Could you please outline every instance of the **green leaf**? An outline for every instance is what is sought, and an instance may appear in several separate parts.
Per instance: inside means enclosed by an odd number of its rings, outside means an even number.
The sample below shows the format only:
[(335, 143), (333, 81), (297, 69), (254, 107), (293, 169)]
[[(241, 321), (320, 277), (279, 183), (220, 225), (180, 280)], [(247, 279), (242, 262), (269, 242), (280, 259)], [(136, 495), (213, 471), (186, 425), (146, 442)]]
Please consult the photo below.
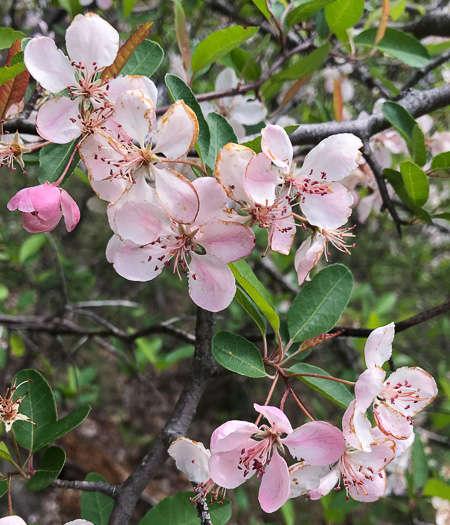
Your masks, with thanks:
[(271, 15), (267, 8), (266, 0), (251, 0), (268, 21), (270, 21)]
[(411, 456), (412, 462), (412, 484), (415, 493), (419, 490), (424, 486), (428, 479), (428, 460), (424, 450), (424, 447), (419, 434), (415, 431), (415, 438), (412, 447), (412, 452)]
[[(140, 521), (138, 525), (199, 525), (199, 520), (195, 506), (191, 503), (190, 499), (196, 495), (192, 492), (182, 492), (166, 498), (160, 502), (147, 513)], [(232, 512), (230, 503), (227, 499), (220, 503), (216, 502), (208, 503), (212, 523), (215, 525), (224, 525), (230, 520)]]
[(347, 29), (354, 26), (359, 20), (364, 10), (364, 0), (338, 0), (325, 7), (325, 17), (329, 27), (338, 37), (341, 40)]
[(193, 72), (195, 73), (218, 60), (234, 49), (238, 47), (258, 32), (259, 27), (250, 27), (234, 26), (210, 34), (206, 39), (199, 43), (193, 55), (191, 64)]
[(0, 284), (0, 301), (3, 301), (8, 298), (9, 294), (9, 292), (8, 287), (1, 283)]
[[(347, 388), (341, 383), (324, 379), (305, 376), (297, 378), (302, 381), (315, 390), (327, 398), (336, 403), (343, 408), (347, 408), (350, 403), (354, 398)], [(306, 363), (299, 363), (292, 366), (289, 370), (292, 374), (305, 373), (331, 376), (327, 372), (320, 368)]]
[(14, 356), (18, 357), (22, 357), (24, 355), (25, 351), (25, 344), (22, 338), (19, 334), (13, 333), (10, 337), (10, 342), (11, 350)]
[(160, 45), (150, 40), (145, 40), (138, 45), (125, 65), (122, 70), (122, 75), (141, 75), (149, 77), (159, 68), (164, 56), (164, 52)]
[(449, 221), (450, 221), (450, 212), (444, 212), (442, 213), (438, 213), (440, 214), (433, 215), (433, 218), (442, 219)]
[[(261, 135), (259, 135), (259, 136), (251, 140), (244, 143), (241, 144), (251, 149), (256, 153), (260, 153), (262, 152), (261, 143)], [(284, 128), (288, 135), (290, 135), (295, 132), (299, 125), (289, 125), (285, 127)]]
[(265, 376), (264, 366), (261, 354), (257, 347), (245, 338), (238, 335), (223, 331), (220, 331), (215, 334), (212, 344), (212, 352), (217, 362), (229, 370), (248, 377), (257, 378)]
[(282, 506), (280, 510), (282, 514), (285, 524), (286, 525), (295, 525), (295, 508), (291, 499), (288, 499), (284, 505)]
[(34, 447), (34, 451), (38, 451), (74, 429), (84, 421), (92, 408), (88, 405), (84, 405), (79, 407), (58, 421), (39, 427), (36, 436)]
[(42, 247), (47, 241), (46, 237), (43, 233), (39, 233), (27, 238), (22, 245), (20, 249), (19, 256), (19, 260), (21, 264), (24, 264), (27, 260), (35, 255)]
[(428, 480), (423, 490), (423, 495), (428, 496), (436, 496), (440, 498), (450, 500), (450, 485), (442, 481), (437, 478), (433, 478)]
[(6, 461), (11, 464), (13, 464), (13, 463), (10, 452), (9, 451), (6, 445), (2, 440), (0, 443), (0, 458)]
[[(76, 139), (66, 144), (57, 144), (55, 143), (42, 147), (39, 154), (39, 168), (38, 179), (41, 185), (47, 181), (50, 183), (56, 182), (61, 177), (65, 170), (80, 139)], [(64, 177), (63, 184), (73, 172), (80, 160), (80, 156), (77, 150)]]
[[(390, 56), (395, 58), (412, 67), (424, 67), (429, 63), (430, 59), (427, 49), (415, 38), (410, 34), (394, 29), (388, 27), (383, 38), (375, 47)], [(376, 36), (377, 28), (372, 28), (358, 34), (354, 39), (355, 44), (368, 47), (372, 47)]]
[(205, 162), (209, 168), (214, 171), (216, 159), (219, 152), (222, 147), (231, 142), (235, 143), (239, 142), (233, 128), (226, 118), (214, 112), (208, 114), (207, 121), (210, 132), (210, 137), (209, 152)]
[[(114, 499), (104, 494), (96, 492), (86, 492), (82, 491), (81, 498), (81, 518), (91, 522), (95, 525), (107, 525), (114, 506)], [(86, 481), (93, 482), (100, 482), (109, 483), (102, 475), (95, 473), (89, 473), (86, 477)]]
[(64, 450), (59, 447), (53, 446), (46, 450), (42, 458), (39, 468), (27, 484), (27, 488), (32, 491), (36, 491), (41, 490), (51, 484), (59, 475), (65, 463), (66, 457)]
[(301, 341), (312, 338), (320, 334), (328, 332), (337, 323), (349, 301), (353, 287), (353, 277), (350, 271), (344, 265), (335, 264), (327, 267), (321, 271), (309, 282), (303, 288), (294, 300), (288, 312), (288, 322), (289, 332), (292, 340)]
[(315, 50), (307, 56), (303, 58), (295, 64), (286, 68), (272, 78), (271, 81), (281, 81), (296, 80), (311, 74), (318, 70), (327, 57), (332, 47), (330, 43), (327, 43)]
[(263, 335), (267, 332), (266, 320), (261, 314), (259, 310), (256, 306), (253, 300), (239, 287), (237, 287), (235, 296), (234, 298), (241, 306), (252, 318), (255, 322)]
[(296, 24), (297, 24), (306, 20), (313, 14), (330, 4), (337, 0), (303, 0), (301, 4), (296, 7), (287, 15), (286, 20), (287, 27), (291, 27)]
[(0, 498), (5, 494), (7, 493), (9, 484), (8, 481), (9, 480), (5, 480), (0, 482)]
[(199, 153), (203, 159), (206, 159), (209, 152), (210, 136), (210, 131), (199, 104), (189, 86), (180, 78), (172, 74), (166, 74), (165, 81), (173, 101), (179, 100), (183, 100), (194, 112), (196, 114), (199, 126), (199, 134), (197, 142)]
[(4, 84), (26, 70), (26, 67), (23, 61), (22, 61), (8, 67), (0, 67), (0, 86)]
[(406, 161), (400, 164), (400, 169), (402, 178), (406, 191), (412, 202), (415, 206), (422, 207), (427, 202), (429, 194), (429, 181), (427, 176), (421, 168), (412, 162)]
[(424, 134), (418, 123), (413, 127), (411, 141), (409, 148), (412, 157), (415, 163), (422, 167), (426, 162), (427, 154), (426, 150)]
[(132, 13), (136, 0), (123, 0), (123, 15), (125, 19), (130, 17)]
[(399, 104), (391, 101), (387, 101), (382, 106), (382, 112), (384, 116), (408, 143), (412, 140), (413, 129), (417, 124), (415, 120), (406, 109)]
[(276, 333), (278, 333), (280, 326), (280, 321), (278, 316), (274, 309), (268, 292), (256, 276), (245, 260), (242, 259), (228, 265), (237, 281), (261, 310), (271, 325)]
[(0, 27), (0, 49), (9, 49), (14, 42), (20, 39), (25, 38), (25, 34), (19, 31), (14, 30), (10, 28)]
[(450, 169), (450, 151), (449, 151), (438, 154), (432, 160), (431, 165), (431, 169), (434, 170), (446, 170)]

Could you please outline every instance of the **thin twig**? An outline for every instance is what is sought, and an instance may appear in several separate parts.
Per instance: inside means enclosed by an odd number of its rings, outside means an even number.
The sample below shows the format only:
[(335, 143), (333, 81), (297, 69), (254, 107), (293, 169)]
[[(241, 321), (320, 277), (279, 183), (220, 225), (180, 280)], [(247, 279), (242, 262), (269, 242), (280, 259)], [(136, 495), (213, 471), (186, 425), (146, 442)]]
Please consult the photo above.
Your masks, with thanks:
[(117, 492), (118, 486), (114, 485), (110, 485), (106, 483), (102, 482), (80, 481), (73, 481), (67, 480), (57, 479), (53, 481), (52, 485), (59, 488), (66, 489), (71, 489), (80, 490), (86, 492), (96, 492), (104, 494), (113, 498), (117, 498)]

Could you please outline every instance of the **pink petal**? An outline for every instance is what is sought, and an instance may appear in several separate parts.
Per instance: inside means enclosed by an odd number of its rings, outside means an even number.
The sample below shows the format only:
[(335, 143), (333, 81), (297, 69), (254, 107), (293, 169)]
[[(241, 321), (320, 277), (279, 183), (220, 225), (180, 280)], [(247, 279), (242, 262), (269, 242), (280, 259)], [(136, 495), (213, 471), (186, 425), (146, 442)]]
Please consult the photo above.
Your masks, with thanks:
[(210, 453), (202, 444), (183, 437), (179, 438), (171, 444), (168, 450), (169, 455), (176, 461), (176, 465), (179, 470), (185, 473), (189, 480), (198, 483), (206, 482), (210, 478), (208, 464)]
[(52, 215), (48, 220), (44, 220), (37, 215), (31, 213), (25, 212), (22, 213), (23, 221), (23, 225), (24, 229), (30, 233), (35, 233), (46, 232), (51, 231), (56, 228), (62, 216), (62, 212), (58, 210), (58, 212)]
[[(413, 443), (415, 439), (415, 433), (413, 432), (409, 438), (401, 440), (396, 439), (390, 435), (389, 439), (395, 443), (395, 455), (397, 458), (403, 454)], [(377, 427), (373, 427), (373, 434), (376, 440), (383, 439), (387, 439), (385, 434)]]
[(282, 433), (291, 434), (293, 431), (291, 424), (286, 415), (281, 410), (276, 407), (270, 406), (262, 406), (254, 402), (254, 407), (256, 411), (260, 413), (269, 421), (271, 425), (272, 431), (281, 431)]
[(123, 204), (114, 214), (115, 231), (122, 239), (130, 241), (138, 245), (145, 245), (150, 243), (162, 236), (174, 234), (171, 226), (171, 222), (165, 211), (160, 207), (146, 201), (131, 200)]
[(263, 511), (267, 513), (271, 513), (276, 511), (288, 500), (290, 493), (290, 480), (289, 471), (285, 460), (279, 454), (275, 447), (273, 454), (265, 469), (265, 472), (262, 477), (258, 500)]
[(345, 439), (350, 445), (356, 449), (362, 450), (367, 452), (371, 450), (371, 443), (375, 441), (372, 432), (372, 425), (363, 412), (361, 413), (355, 399), (349, 405), (343, 416), (342, 424), (343, 432)]
[(182, 101), (178, 101), (169, 108), (169, 109), (161, 118), (158, 122), (158, 128), (154, 135), (156, 143), (154, 153), (161, 152), (169, 159), (176, 159), (188, 153), (193, 147), (198, 138), (199, 128), (196, 116), (192, 109)]
[(241, 450), (243, 446), (246, 446), (248, 441), (254, 434), (259, 432), (259, 428), (255, 424), (244, 421), (236, 420), (230, 420), (218, 427), (213, 433), (211, 437), (210, 447), (212, 453), (223, 452), (239, 448)]
[(111, 78), (108, 82), (108, 86), (107, 95), (109, 100), (114, 104), (115, 104), (118, 97), (124, 92), (134, 90), (141, 90), (143, 93), (145, 98), (150, 99), (155, 107), (157, 103), (157, 89), (154, 83), (148, 78), (144, 76), (128, 75)]
[(65, 189), (61, 189), (61, 206), (67, 231), (70, 232), (75, 228), (78, 223), (80, 219), (80, 211), (76, 203), (72, 198)]
[[(330, 473), (330, 469), (329, 466), (311, 466), (304, 462), (300, 462), (289, 467), (290, 481), (290, 498), (298, 497), (310, 491), (317, 489), (321, 483), (322, 479)], [(336, 484), (337, 480), (336, 478), (333, 486)]]
[(163, 207), (174, 221), (184, 224), (190, 224), (194, 222), (197, 216), (199, 209), (199, 200), (193, 184), (180, 174), (173, 170), (166, 168), (157, 167), (153, 165), (149, 168), (154, 179), (157, 195), (161, 202)]
[(196, 179), (192, 183), (197, 193), (199, 200), (199, 210), (195, 222), (199, 225), (203, 225), (219, 216), (226, 206), (227, 200), (227, 196), (225, 191), (215, 178), (211, 177), (201, 177)]
[(156, 260), (162, 253), (161, 249), (150, 246), (141, 247), (131, 246), (125, 246), (115, 253), (113, 261), (114, 268), (118, 274), (127, 279), (133, 281), (138, 281), (145, 282), (153, 279), (159, 275), (164, 268), (164, 264)]
[(211, 457), (208, 464), (211, 478), (216, 484), (227, 489), (234, 489), (249, 479), (257, 472), (252, 468), (244, 478), (245, 469), (239, 468), (239, 462), (241, 455), (241, 449), (235, 449), (226, 452), (212, 453)]
[(92, 64), (96, 63), (98, 68), (111, 65), (116, 57), (119, 47), (119, 34), (109, 23), (94, 13), (88, 13), (85, 15), (77, 15), (68, 28), (66, 32), (66, 45), (68, 53), (72, 61), (79, 62), (86, 65), (89, 72), (93, 71)]
[(296, 429), (282, 441), (289, 449), (292, 455), (298, 459), (303, 458), (305, 461), (314, 466), (323, 466), (328, 465), (336, 461), (343, 453), (345, 449), (345, 444), (343, 435), (341, 431), (327, 422), (319, 421), (314, 421), (304, 424)]
[(118, 200), (123, 194), (129, 186), (125, 180), (121, 178), (113, 178), (101, 181), (92, 179), (90, 181), (91, 186), (93, 190), (100, 199), (110, 202), (114, 202)]
[(383, 433), (396, 439), (406, 439), (410, 437), (413, 431), (412, 423), (400, 412), (396, 410), (384, 402), (381, 402), (374, 404), (373, 411), (375, 420), (379, 428)]
[(377, 366), (368, 369), (363, 372), (358, 379), (355, 385), (355, 395), (357, 404), (360, 411), (364, 413), (369, 407), (377, 396), (381, 393), (386, 372)]
[(324, 172), (328, 181), (338, 181), (350, 174), (350, 172), (358, 166), (358, 161), (361, 154), (359, 150), (362, 146), (361, 140), (353, 134), (337, 134), (326, 138), (310, 151), (306, 157), (303, 165), (300, 171), (303, 175), (316, 180), (321, 180)]
[(114, 120), (121, 125), (126, 133), (131, 137), (137, 140), (141, 148), (144, 149), (146, 137), (150, 132), (152, 128), (151, 117), (154, 111), (154, 104), (150, 99), (146, 98), (141, 90), (132, 90), (119, 95), (114, 106)]
[(309, 280), (309, 273), (317, 264), (322, 254), (325, 247), (324, 237), (318, 233), (315, 237), (311, 237), (302, 243), (295, 255), (294, 264), (298, 277), (298, 282), (300, 286), (305, 280)]
[(229, 143), (221, 149), (216, 159), (215, 172), (215, 176), (224, 188), (230, 198), (236, 201), (240, 201), (249, 202), (249, 197), (244, 189), (244, 180), (247, 166), (250, 161), (256, 154), (252, 150), (244, 146), (238, 145), (233, 143)]
[(356, 465), (356, 470), (358, 470), (361, 465), (364, 469), (370, 468), (377, 473), (384, 469), (396, 456), (396, 446), (393, 440), (385, 438), (383, 439), (379, 439), (372, 443), (372, 449), (370, 452), (354, 451), (347, 453), (352, 462)]
[(60, 144), (68, 143), (81, 135), (81, 123), (77, 116), (79, 112), (77, 99), (73, 100), (67, 97), (62, 96), (48, 100), (44, 103), (38, 111), (36, 119), (36, 125), (38, 133), (47, 140)]
[(406, 386), (396, 389), (398, 396), (391, 405), (405, 416), (413, 416), (424, 408), (434, 400), (438, 391), (436, 383), (434, 379), (429, 373), (418, 367), (403, 367), (398, 369), (388, 377), (391, 388), (400, 383), (404, 386), (405, 382), (410, 386)]
[(253, 157), (247, 166), (244, 182), (244, 190), (253, 200), (257, 204), (265, 206), (270, 206), (275, 202), (278, 186), (283, 183), (283, 179), (280, 175), (278, 168), (273, 168), (271, 160), (263, 153)]
[(281, 126), (275, 125), (269, 125), (261, 130), (262, 137), (261, 146), (263, 153), (269, 157), (275, 165), (283, 169), (283, 173), (288, 173), (291, 167), (293, 156), (293, 152), (292, 145), (286, 132)]
[(68, 87), (76, 84), (74, 75), (75, 71), (69, 60), (61, 50), (57, 49), (55, 43), (51, 38), (45, 37), (36, 37), (29, 41), (24, 52), (24, 61), (27, 68), (31, 75), (40, 83), (43, 88), (55, 93), (59, 92)]
[(340, 474), (339, 465), (337, 465), (327, 474), (321, 478), (318, 488), (310, 491), (307, 494), (308, 499), (317, 500), (328, 494), (338, 483)]
[(217, 220), (204, 225), (196, 236), (196, 241), (205, 249), (208, 254), (213, 255), (217, 257), (226, 263), (233, 262), (249, 255), (252, 251), (255, 245), (255, 237), (253, 231), (248, 227), (240, 223)]
[(301, 201), (301, 208), (305, 216), (311, 224), (324, 229), (336, 229), (346, 223), (352, 211), (351, 206), (353, 203), (353, 196), (345, 187), (337, 183), (331, 185), (332, 192), (324, 195), (304, 194)]
[(199, 255), (191, 252), (191, 260), (189, 264), (189, 295), (196, 305), (206, 310), (213, 312), (217, 312), (223, 310), (230, 304), (234, 297), (236, 289), (235, 280), (231, 271), (228, 267), (221, 259), (209, 254)]
[(123, 247), (125, 246), (124, 242), (122, 241), (118, 235), (114, 234), (110, 239), (107, 245), (106, 252), (106, 258), (108, 262), (112, 264), (114, 261), (114, 257), (117, 252)]
[(390, 324), (376, 329), (372, 331), (367, 340), (365, 347), (365, 360), (368, 368), (376, 366), (380, 367), (392, 356), (392, 344), (395, 333), (395, 326), (392, 321)]
[(379, 500), (384, 495), (386, 488), (386, 474), (384, 469), (377, 474), (373, 476), (373, 479), (366, 479), (361, 473), (360, 477), (363, 482), (363, 486), (364, 490), (357, 485), (349, 487), (349, 493), (353, 500), (364, 502), (373, 502)]
[(294, 240), (296, 231), (295, 220), (291, 213), (291, 208), (288, 204), (285, 209), (286, 211), (286, 217), (278, 219), (274, 222), (269, 231), (268, 237), (271, 250), (276, 251), (285, 255), (288, 255)]

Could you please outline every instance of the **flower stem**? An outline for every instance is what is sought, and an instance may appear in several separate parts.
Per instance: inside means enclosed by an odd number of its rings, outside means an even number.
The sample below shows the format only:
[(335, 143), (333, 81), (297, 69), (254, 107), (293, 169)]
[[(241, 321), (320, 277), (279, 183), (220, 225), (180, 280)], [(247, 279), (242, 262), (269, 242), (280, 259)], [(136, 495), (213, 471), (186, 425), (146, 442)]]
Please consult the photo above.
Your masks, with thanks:
[(205, 168), (198, 165), (196, 162), (192, 161), (178, 159), (174, 161), (170, 159), (158, 159), (160, 163), (161, 162), (169, 162), (174, 163), (172, 162), (187, 164), (195, 167), (201, 171), (204, 175), (204, 176), (208, 176), (208, 174)]
[(347, 385), (351, 386), (355, 386), (356, 383), (354, 382), (349, 381), (325, 375), (308, 373), (297, 373), (299, 374), (294, 374), (286, 376), (287, 378), (302, 377), (313, 377), (333, 381)]
[(23, 468), (23, 466), (21, 461), (20, 452), (18, 445), (13, 429), (11, 429), (10, 432), (12, 442), (15, 454), (17, 459), (17, 463), (21, 471)]
[[(267, 406), (273, 394), (275, 387), (280, 376), (279, 372), (277, 371), (275, 376), (268, 394), (265, 401), (264, 406)], [(254, 425), (258, 425), (259, 422), (262, 417), (262, 413), (261, 415), (260, 413)]]
[(12, 500), (11, 495), (11, 476), (12, 475), (8, 474), (8, 510), (9, 516), (13, 516)]
[(78, 143), (75, 147), (64, 170), (64, 171), (58, 180), (54, 183), (53, 184), (58, 188), (60, 184), (64, 179), (75, 156), (79, 149), (80, 145), (80, 143)]

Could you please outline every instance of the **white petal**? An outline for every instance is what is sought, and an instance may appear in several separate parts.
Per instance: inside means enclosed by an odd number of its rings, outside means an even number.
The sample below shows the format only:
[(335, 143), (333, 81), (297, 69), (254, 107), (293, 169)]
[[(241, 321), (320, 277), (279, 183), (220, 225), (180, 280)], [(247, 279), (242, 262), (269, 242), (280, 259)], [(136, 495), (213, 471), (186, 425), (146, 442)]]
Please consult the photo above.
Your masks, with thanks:
[(267, 109), (263, 103), (258, 100), (253, 100), (245, 99), (232, 110), (231, 114), (232, 118), (245, 125), (255, 125), (261, 122), (266, 118), (267, 114)]
[(154, 135), (156, 143), (153, 153), (161, 152), (169, 159), (176, 159), (188, 153), (192, 148), (197, 140), (199, 129), (198, 122), (195, 114), (190, 107), (186, 105), (183, 101), (178, 101), (169, 108), (169, 109), (161, 118), (158, 122), (158, 128)]
[(208, 254), (214, 255), (226, 263), (233, 262), (245, 257), (251, 253), (255, 245), (255, 237), (253, 232), (249, 227), (239, 223), (219, 220), (214, 220), (203, 226), (195, 238), (198, 243), (203, 246)]
[(339, 470), (339, 465), (337, 465), (327, 474), (321, 478), (318, 488), (308, 492), (307, 497), (312, 500), (317, 500), (329, 493), (337, 484), (339, 480), (340, 471)]
[(371, 450), (371, 443), (375, 441), (372, 432), (372, 425), (365, 415), (362, 411), (361, 413), (355, 399), (349, 405), (343, 417), (342, 423), (343, 433), (346, 440), (351, 446), (359, 450), (365, 451), (367, 452)]
[(261, 142), (261, 146), (263, 153), (267, 155), (272, 161), (276, 165), (283, 169), (284, 173), (288, 173), (291, 167), (293, 156), (293, 151), (291, 142), (285, 130), (281, 126), (275, 125), (269, 125), (261, 130), (262, 137)]
[(196, 179), (192, 183), (197, 193), (199, 200), (199, 211), (195, 222), (199, 225), (202, 225), (220, 216), (226, 206), (227, 200), (227, 196), (225, 191), (215, 178), (211, 177), (201, 177)]
[(315, 267), (321, 256), (325, 247), (324, 239), (321, 234), (317, 234), (314, 238), (312, 237), (303, 242), (297, 251), (295, 255), (294, 265), (297, 272), (299, 285), (301, 285), (304, 281), (308, 279), (310, 271)]
[(121, 94), (117, 99), (115, 106), (114, 120), (119, 123), (130, 137), (137, 140), (142, 150), (145, 145), (145, 140), (152, 128), (151, 117), (154, 110), (154, 104), (150, 99), (146, 98), (141, 90), (132, 90)]
[(144, 76), (126, 75), (110, 79), (108, 82), (109, 87), (107, 91), (108, 99), (114, 104), (119, 96), (126, 91), (136, 90), (140, 89), (146, 98), (151, 100), (156, 108), (157, 100), (157, 89), (154, 83), (148, 78)]
[(395, 333), (395, 325), (392, 321), (390, 324), (376, 329), (371, 332), (366, 342), (365, 349), (365, 357), (366, 365), (368, 368), (376, 366), (380, 367), (392, 356), (392, 345)]
[(78, 107), (78, 99), (72, 100), (67, 97), (61, 96), (47, 101), (42, 105), (37, 114), (36, 121), (37, 130), (40, 135), (47, 140), (60, 144), (64, 144), (69, 142), (81, 135), (81, 123), (77, 117), (79, 112)]
[(358, 166), (358, 160), (361, 155), (359, 150), (362, 146), (362, 142), (359, 138), (352, 134), (345, 133), (331, 136), (326, 138), (309, 152), (301, 169), (301, 174), (310, 178), (317, 180), (321, 180), (325, 172), (327, 181), (337, 181), (347, 176), (354, 169)]
[(31, 75), (40, 83), (43, 88), (55, 93), (61, 91), (67, 87), (75, 85), (74, 69), (69, 60), (61, 50), (57, 49), (54, 41), (47, 37), (35, 37), (27, 45), (24, 52), (24, 61), (27, 68)]
[(247, 166), (250, 161), (256, 154), (250, 148), (232, 143), (229, 143), (221, 149), (217, 157), (215, 168), (215, 176), (222, 185), (230, 198), (236, 201), (249, 201), (249, 197), (244, 189), (244, 180)]
[(218, 91), (226, 90), (238, 87), (238, 79), (235, 72), (233, 68), (226, 68), (221, 71), (218, 75), (216, 79), (215, 86), (215, 90)]
[(116, 57), (119, 47), (119, 34), (109, 23), (94, 13), (89, 13), (85, 16), (81, 15), (76, 16), (66, 31), (66, 45), (68, 53), (72, 61), (84, 63), (92, 72), (92, 64), (95, 63), (100, 68), (111, 65)]
[(162, 252), (160, 248), (156, 248), (152, 246), (147, 246), (142, 248), (134, 246), (125, 246), (115, 253), (113, 261), (114, 268), (118, 274), (127, 279), (133, 281), (138, 281), (145, 282), (153, 279), (159, 275), (164, 268), (164, 264), (156, 259), (161, 256)]
[[(303, 495), (307, 492), (318, 488), (323, 477), (330, 473), (330, 466), (311, 466), (304, 462), (293, 464), (289, 469), (290, 477), (290, 490), (291, 488), (290, 498), (297, 497)], [(336, 483), (337, 479), (333, 482), (333, 487)]]
[(279, 169), (273, 167), (272, 163), (268, 156), (263, 153), (253, 156), (247, 166), (244, 182), (244, 190), (253, 200), (257, 204), (265, 206), (271, 206), (275, 201), (278, 188), (284, 181), (280, 174)]
[(204, 483), (210, 478), (208, 464), (210, 456), (210, 452), (206, 450), (203, 444), (183, 437), (179, 438), (171, 444), (168, 450), (169, 455), (176, 461), (176, 465), (178, 469), (186, 474), (189, 480), (198, 483)]
[(343, 186), (334, 182), (331, 186), (332, 192), (324, 195), (304, 194), (301, 200), (301, 208), (305, 216), (311, 224), (324, 229), (336, 229), (346, 223), (352, 211), (353, 197), (351, 193)]
[(371, 367), (362, 373), (356, 382), (355, 387), (355, 393), (356, 401), (361, 412), (365, 412), (369, 407), (373, 401), (382, 391), (384, 379), (386, 374), (384, 370), (379, 367)]

